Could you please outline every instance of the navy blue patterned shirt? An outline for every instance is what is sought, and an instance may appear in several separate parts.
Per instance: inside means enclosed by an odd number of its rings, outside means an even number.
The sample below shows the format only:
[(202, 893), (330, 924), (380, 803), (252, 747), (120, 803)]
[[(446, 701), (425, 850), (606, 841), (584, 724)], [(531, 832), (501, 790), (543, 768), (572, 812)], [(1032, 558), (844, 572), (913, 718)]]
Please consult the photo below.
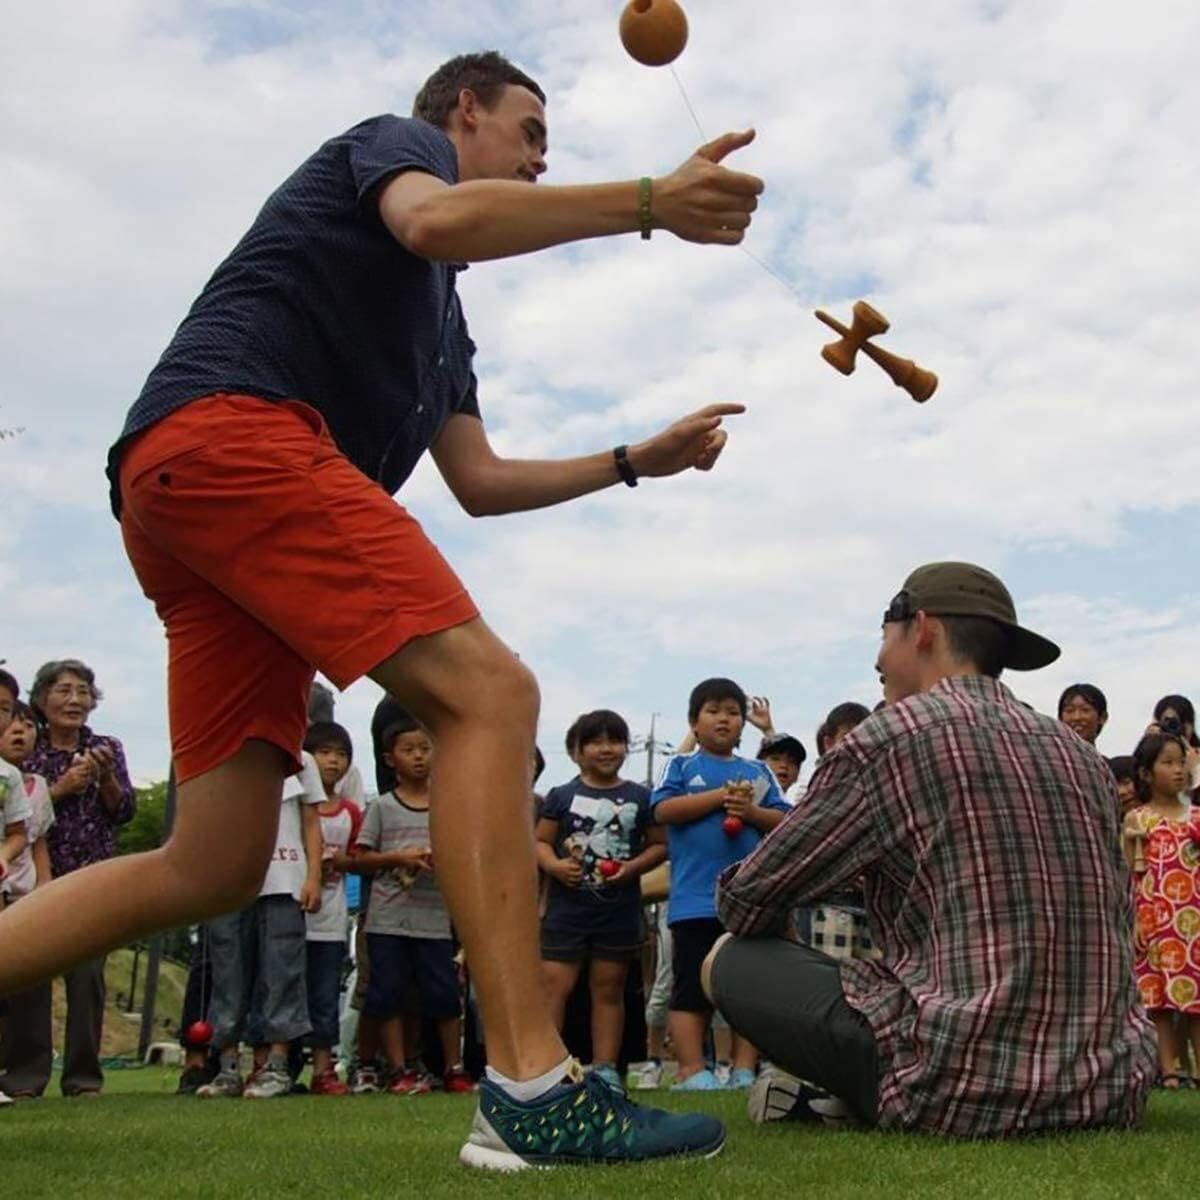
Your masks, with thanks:
[(119, 508), (116, 480), (125, 441), (190, 401), (218, 392), (238, 392), (273, 400), (301, 400), (320, 411), (346, 458), (390, 493), (397, 491), (452, 413), (479, 416), (472, 362), (474, 351), (455, 286), (458, 265), (429, 261), (409, 253), (384, 227), (376, 206), (379, 187), (399, 172), (418, 169), (453, 185), (458, 179), (457, 153), (445, 133), (422, 120), (383, 115), (367, 120), (325, 143), (271, 195), (246, 234), (209, 280), (142, 389), (108, 458), (115, 513)]

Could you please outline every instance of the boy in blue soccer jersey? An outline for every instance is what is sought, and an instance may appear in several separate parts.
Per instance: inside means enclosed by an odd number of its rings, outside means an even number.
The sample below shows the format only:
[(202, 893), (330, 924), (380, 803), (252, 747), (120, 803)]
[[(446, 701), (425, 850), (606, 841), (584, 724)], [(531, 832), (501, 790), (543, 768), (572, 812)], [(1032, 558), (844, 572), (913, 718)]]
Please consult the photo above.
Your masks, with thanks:
[(561, 1029), (568, 1000), (586, 963), (590, 996), (593, 1071), (612, 1086), (621, 1087), (617, 1066), (625, 1022), (625, 980), (643, 940), (639, 877), (666, 859), (664, 831), (651, 823), (648, 789), (619, 777), (630, 743), (626, 720), (608, 709), (582, 715), (572, 728), (571, 744), (580, 773), (574, 780), (551, 790), (541, 805), (537, 827), (537, 862), (550, 881), (541, 934), (542, 973), (552, 1013)]
[[(677, 1090), (717, 1090), (722, 1086), (704, 1062), (704, 1042), (713, 1009), (700, 985), (700, 966), (723, 930), (716, 916), (715, 887), (719, 873), (751, 852), (764, 835), (781, 821), (788, 808), (773, 774), (762, 762), (740, 758), (736, 753), (747, 714), (747, 695), (734, 681), (715, 677), (696, 685), (689, 699), (688, 720), (698, 748), (671, 758), (651, 799), (655, 821), (667, 827), (672, 876), (668, 921), (673, 937), (673, 985), (668, 1022), (678, 1061)], [(747, 1087), (753, 1082), (757, 1051), (746, 1040), (735, 1037), (730, 1087)]]

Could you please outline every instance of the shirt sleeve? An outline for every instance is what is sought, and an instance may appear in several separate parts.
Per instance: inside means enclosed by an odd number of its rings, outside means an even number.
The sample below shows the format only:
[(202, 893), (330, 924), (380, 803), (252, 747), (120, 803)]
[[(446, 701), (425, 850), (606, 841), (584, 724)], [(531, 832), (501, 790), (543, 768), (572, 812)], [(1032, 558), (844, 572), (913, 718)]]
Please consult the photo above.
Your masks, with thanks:
[(365, 790), (360, 769), (356, 766), (351, 766), (335, 788), (336, 792), (358, 808), (360, 821), (365, 802)]
[(863, 785), (861, 761), (849, 755), (837, 755), (817, 770), (803, 805), (788, 811), (788, 815), (746, 858), (726, 869), (717, 882), (717, 914), (727, 930), (740, 935), (764, 933), (782, 926), (788, 910), (795, 905), (809, 903), (858, 878), (878, 856), (878, 836), (869, 796)]
[(764, 763), (758, 762), (758, 766), (767, 782), (768, 786), (760, 802), (761, 806), (786, 812), (792, 809), (784, 797), (774, 773)]
[(448, 184), (457, 183), (457, 155), (448, 137), (440, 130), (420, 119), (383, 116), (366, 123), (351, 134), (349, 164), (359, 204), (390, 176), (410, 170), (416, 170), (436, 177)]
[(650, 805), (652, 812), (665, 800), (686, 794), (683, 766), (683, 756), (676, 755), (669, 760), (658, 785), (651, 794)]
[[(3, 825), (22, 823), (27, 825), (32, 814), (32, 806), (24, 785), (23, 777), (17, 769), (5, 764), (6, 769), (0, 776), (0, 811), (3, 815)], [(3, 838), (3, 828), (0, 828), (0, 838)]]
[(569, 804), (570, 790), (569, 785), (552, 788), (539, 804), (538, 819), (545, 819), (557, 822), (561, 820)]
[(301, 751), (302, 769), (293, 779), (298, 781), (298, 788), (294, 787), (284, 796), (293, 796), (303, 805), (313, 805), (323, 803), (326, 797), (323, 783), (315, 760), (309, 752)]
[(376, 850), (380, 845), (382, 833), (382, 826), (380, 810), (380, 804), (378, 801), (368, 807), (357, 835), (357, 845), (369, 850)]
[(127, 762), (122, 743), (116, 737), (105, 737), (100, 740), (102, 744), (106, 744), (113, 754), (113, 775), (120, 787), (121, 799), (115, 812), (109, 812), (107, 805), (103, 805), (112, 825), (121, 826), (130, 822), (136, 813), (136, 795), (128, 773)]
[(348, 799), (345, 803), (351, 820), (351, 827), (347, 845), (347, 851), (351, 850), (358, 842), (364, 819), (362, 807)]

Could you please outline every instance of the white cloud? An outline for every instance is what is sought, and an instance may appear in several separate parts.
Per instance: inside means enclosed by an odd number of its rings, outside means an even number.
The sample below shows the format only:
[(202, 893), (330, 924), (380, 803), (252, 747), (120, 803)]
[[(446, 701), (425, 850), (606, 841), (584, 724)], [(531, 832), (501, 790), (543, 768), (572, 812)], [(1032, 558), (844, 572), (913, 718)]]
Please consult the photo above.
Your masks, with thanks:
[[(799, 301), (743, 254), (655, 239), (597, 242), (470, 270), (461, 284), (479, 350), (482, 404), (498, 449), (527, 457), (582, 453), (643, 436), (687, 409), (721, 398), (749, 404), (715, 473), (607, 493), (559, 511), (474, 523), (460, 515), (427, 465), (402, 495), (453, 554), (492, 622), (540, 671), (549, 745), (578, 709), (612, 696), (645, 724), (653, 710), (678, 716), (697, 671), (726, 671), (774, 695), (780, 717), (808, 734), (829, 704), (869, 688), (878, 610), (916, 561), (965, 556), (1021, 578), (1036, 616), (1071, 633), (1070, 659), (1021, 688), (1051, 705), (1060, 683), (1091, 674), (1108, 690), (1115, 716), (1105, 742), (1128, 741), (1148, 698), (1188, 684), (1169, 647), (1195, 619), (1195, 602), (1129, 580), (1122, 568), (1129, 519), (1143, 513), (1180, 521), (1200, 503), (1200, 441), (1191, 418), (1200, 170), (1191, 149), (1200, 85), (1191, 64), (1200, 15), (1185, 2), (1140, 7), (1048, 0), (982, 5), (937, 0), (913, 15), (895, 4), (757, 9), (689, 0), (692, 38), (677, 71), (708, 133), (756, 123), (760, 138), (734, 161), (768, 180), (749, 246), (798, 288)], [(97, 659), (110, 695), (103, 712), (147, 776), (165, 759), (161, 639), (121, 555), (100, 472), (125, 409), (198, 288), (278, 181), (322, 139), (372, 112), (399, 109), (439, 59), (487, 38), (535, 69), (550, 90), (552, 183), (663, 173), (697, 140), (671, 73), (638, 68), (620, 51), (613, 13), (590, 2), (487, 4), (458, 21), (444, 6), (390, 3), (337, 7), (267, 4), (19, 5), (0, 50), (0, 424), (27, 427), (0, 447), (10, 505), (0, 541), (24, 597), (7, 656), (25, 672), (67, 649)], [(846, 380), (821, 362), (816, 305), (842, 314), (864, 293), (894, 320), (885, 345), (940, 372), (942, 390), (918, 409), (868, 361)], [(1088, 577), (1053, 604), (1036, 574), (1048, 546), (1069, 551)], [(1171, 545), (1164, 544), (1139, 577), (1178, 578)], [(343, 706), (360, 731), (374, 690), (361, 684)]]

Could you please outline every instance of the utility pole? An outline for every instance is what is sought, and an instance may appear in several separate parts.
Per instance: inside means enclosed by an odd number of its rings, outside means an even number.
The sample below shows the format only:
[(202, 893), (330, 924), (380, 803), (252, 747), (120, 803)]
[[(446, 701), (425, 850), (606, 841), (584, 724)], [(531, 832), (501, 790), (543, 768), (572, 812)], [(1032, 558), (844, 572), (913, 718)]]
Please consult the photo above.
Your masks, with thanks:
[(646, 751), (647, 761), (645, 782), (647, 787), (651, 789), (655, 786), (654, 767), (656, 751), (669, 752), (672, 748), (671, 744), (656, 738), (656, 717), (662, 714), (651, 713), (649, 734), (644, 738), (636, 739), (629, 749), (634, 752)]

